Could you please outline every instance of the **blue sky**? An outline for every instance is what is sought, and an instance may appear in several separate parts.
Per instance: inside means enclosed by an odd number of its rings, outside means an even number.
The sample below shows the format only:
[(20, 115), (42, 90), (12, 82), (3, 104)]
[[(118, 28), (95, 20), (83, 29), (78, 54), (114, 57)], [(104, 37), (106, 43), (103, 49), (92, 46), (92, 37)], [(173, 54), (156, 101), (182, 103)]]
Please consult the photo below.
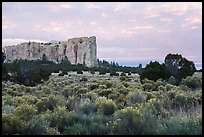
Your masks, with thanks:
[(138, 66), (139, 62), (145, 66), (150, 60), (155, 61), (163, 62), (165, 57), (169, 53), (178, 53), (195, 63), (197, 68), (202, 68), (202, 2), (183, 2), (179, 3), (167, 2), (133, 2), (82, 2), (41, 2), (43, 3), (35, 2), (2, 2), (2, 40), (3, 46), (20, 43), (26, 41), (42, 41), (47, 42), (53, 40), (61, 40), (65, 41), (70, 38), (85, 36), (96, 36), (97, 40), (97, 55), (100, 60), (104, 59), (108, 61), (115, 61), (122, 65)]

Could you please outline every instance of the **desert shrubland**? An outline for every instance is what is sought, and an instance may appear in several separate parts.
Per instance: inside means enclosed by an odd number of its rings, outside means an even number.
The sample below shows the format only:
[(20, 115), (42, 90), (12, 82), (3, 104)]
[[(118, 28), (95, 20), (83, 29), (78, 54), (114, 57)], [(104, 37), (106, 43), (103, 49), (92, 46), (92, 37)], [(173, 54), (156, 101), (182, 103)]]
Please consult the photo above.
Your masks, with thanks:
[(182, 80), (180, 85), (175, 85), (172, 77), (169, 81), (159, 79), (155, 81), (144, 79), (141, 81), (133, 75), (111, 76), (98, 75), (96, 76), (87, 76), (82, 74), (74, 76), (50, 76), (49, 79), (40, 84), (31, 87), (8, 81), (2, 81), (2, 134), (43, 135), (113, 135), (117, 134), (122, 135), (177, 135), (202, 134), (202, 79), (193, 75), (194, 76), (189, 76)]

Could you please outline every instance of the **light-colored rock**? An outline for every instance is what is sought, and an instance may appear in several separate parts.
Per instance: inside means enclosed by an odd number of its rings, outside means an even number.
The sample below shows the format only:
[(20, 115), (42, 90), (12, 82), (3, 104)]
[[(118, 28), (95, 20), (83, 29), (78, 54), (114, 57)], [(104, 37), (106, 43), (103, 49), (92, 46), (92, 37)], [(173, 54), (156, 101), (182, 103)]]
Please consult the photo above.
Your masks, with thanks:
[(33, 60), (42, 59), (43, 55), (44, 54), (45, 54), (47, 59), (56, 63), (60, 63), (67, 55), (69, 61), (73, 64), (83, 64), (87, 66), (88, 67), (93, 67), (97, 66), (97, 61), (96, 48), (97, 50), (96, 42), (96, 38), (97, 37), (93, 36), (89, 38), (88, 37), (84, 37), (68, 39), (68, 40), (69, 41), (65, 42), (43, 43), (31, 42), (22, 43), (17, 45), (10, 46), (6, 46), (2, 48), (2, 52), (6, 53), (6, 58), (5, 62), (12, 62), (16, 59), (22, 59)]
[(67, 56), (71, 63), (72, 64), (84, 64), (88, 66), (89, 67), (97, 66), (96, 49), (96, 38), (97, 37), (93, 36), (89, 38), (88, 37), (74, 38), (68, 40), (68, 44), (66, 52), (67, 52)]

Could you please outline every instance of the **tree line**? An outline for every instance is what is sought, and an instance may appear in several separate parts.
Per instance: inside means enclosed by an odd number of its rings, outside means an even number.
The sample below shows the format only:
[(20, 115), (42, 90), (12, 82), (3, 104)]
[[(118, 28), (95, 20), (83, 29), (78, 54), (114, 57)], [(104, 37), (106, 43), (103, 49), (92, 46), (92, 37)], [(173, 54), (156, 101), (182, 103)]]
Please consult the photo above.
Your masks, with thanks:
[(155, 81), (159, 79), (168, 80), (171, 78), (172, 79), (175, 81), (174, 84), (179, 85), (182, 79), (188, 77), (186, 76), (191, 76), (197, 71), (193, 62), (188, 60), (180, 54), (173, 54), (169, 53), (165, 58), (164, 63), (160, 64), (160, 63), (156, 61), (154, 62), (150, 61), (150, 63), (146, 65), (141, 74), (141, 81), (146, 78), (150, 80), (151, 80)]
[(44, 54), (41, 60), (24, 60), (20, 59), (16, 60), (11, 63), (3, 63), (6, 58), (5, 54), (2, 51), (2, 80), (8, 80), (21, 84), (28, 86), (34, 86), (42, 82), (42, 80), (47, 80), (51, 74), (52, 73), (59, 73), (59, 71), (62, 71), (62, 74), (59, 74), (62, 76), (68, 72), (71, 71), (77, 71), (77, 74), (83, 74), (82, 70), (83, 71), (90, 71), (93, 75), (97, 71), (98, 71), (100, 75), (106, 74), (107, 73), (111, 73), (111, 75), (117, 75), (116, 71), (117, 72), (120, 71), (126, 73), (130, 72), (134, 73), (138, 73), (141, 69), (141, 65), (138, 67), (133, 67), (119, 66), (117, 62), (110, 62), (103, 60), (102, 61), (98, 59), (98, 67), (94, 67), (90, 68), (84, 65), (85, 64), (80, 64), (74, 65), (69, 62), (68, 58), (63, 59), (62, 62), (57, 64), (51, 61), (48, 61), (46, 56)]
[(173, 79), (174, 84), (178, 85), (181, 82), (182, 78), (186, 78), (187, 76), (191, 76), (196, 70), (195, 66), (193, 62), (188, 60), (180, 54), (168, 54), (165, 58), (164, 63), (160, 64), (160, 63), (156, 61), (148, 63), (144, 69), (140, 63), (137, 67), (133, 67), (121, 66), (116, 62), (113, 61), (109, 62), (105, 60), (98, 60), (98, 67), (89, 68), (82, 64), (72, 65), (66, 57), (61, 63), (56, 64), (53, 62), (47, 60), (46, 56), (42, 56), (42, 60), (16, 60), (11, 63), (3, 63), (6, 58), (5, 54), (2, 51), (2, 80), (8, 80), (29, 86), (34, 86), (42, 82), (42, 80), (47, 80), (52, 72), (57, 72), (62, 71), (62, 75), (70, 71), (77, 71), (78, 74), (82, 74), (82, 71), (90, 71), (93, 75), (97, 70), (101, 75), (104, 74), (109, 73), (113, 76), (120, 75), (117, 72), (129, 73), (127, 74), (131, 76), (131, 73), (139, 73), (140, 77), (142, 83), (144, 79), (154, 80), (152, 81), (157, 81), (158, 79), (167, 80)]

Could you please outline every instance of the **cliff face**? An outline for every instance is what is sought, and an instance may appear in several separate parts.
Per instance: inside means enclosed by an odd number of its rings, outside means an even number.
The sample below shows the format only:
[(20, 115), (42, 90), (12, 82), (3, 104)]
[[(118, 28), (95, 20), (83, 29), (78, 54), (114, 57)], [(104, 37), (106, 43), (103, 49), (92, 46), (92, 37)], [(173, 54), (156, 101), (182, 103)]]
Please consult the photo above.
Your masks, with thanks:
[(93, 36), (89, 38), (88, 37), (84, 37), (68, 39), (68, 41), (66, 42), (52, 43), (45, 43), (29, 42), (11, 46), (6, 46), (2, 48), (2, 52), (6, 53), (6, 58), (5, 62), (12, 62), (16, 59), (22, 59), (33, 60), (42, 59), (44, 53), (47, 59), (56, 63), (60, 63), (67, 55), (69, 61), (73, 64), (83, 64), (87, 66), (88, 67), (93, 67), (97, 66), (96, 45), (96, 38), (97, 37)]

